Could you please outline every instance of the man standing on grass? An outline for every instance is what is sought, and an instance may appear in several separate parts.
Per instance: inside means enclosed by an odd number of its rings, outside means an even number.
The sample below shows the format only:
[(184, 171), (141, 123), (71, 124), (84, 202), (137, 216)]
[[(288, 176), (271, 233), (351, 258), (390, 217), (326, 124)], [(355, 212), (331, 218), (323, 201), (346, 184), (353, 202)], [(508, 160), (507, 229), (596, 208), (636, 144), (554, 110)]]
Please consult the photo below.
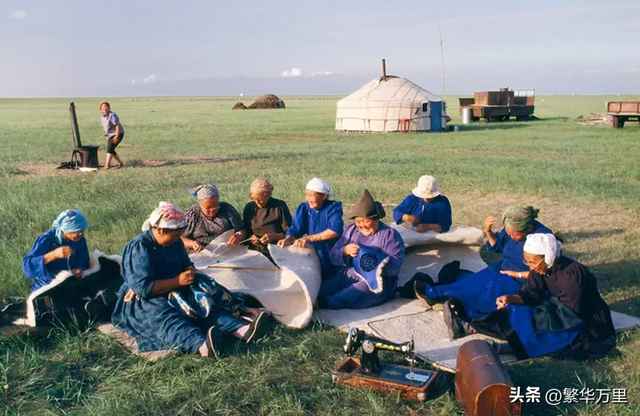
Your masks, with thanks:
[(102, 113), (101, 120), (104, 131), (107, 138), (107, 151), (106, 161), (103, 170), (108, 170), (110, 167), (112, 158), (118, 162), (117, 168), (122, 168), (125, 166), (123, 161), (119, 157), (115, 150), (122, 140), (124, 136), (124, 130), (116, 113), (112, 112), (110, 108), (110, 104), (106, 101), (100, 103), (99, 109)]

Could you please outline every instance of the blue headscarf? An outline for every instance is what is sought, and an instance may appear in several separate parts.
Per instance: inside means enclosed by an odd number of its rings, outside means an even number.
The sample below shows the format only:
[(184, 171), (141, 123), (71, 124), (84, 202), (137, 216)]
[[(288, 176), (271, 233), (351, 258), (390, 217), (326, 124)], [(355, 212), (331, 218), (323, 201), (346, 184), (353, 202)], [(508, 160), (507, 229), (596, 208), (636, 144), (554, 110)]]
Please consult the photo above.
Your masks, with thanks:
[(52, 225), (52, 227), (55, 231), (56, 237), (59, 243), (63, 242), (62, 232), (72, 233), (82, 231), (87, 229), (89, 224), (87, 219), (83, 213), (80, 210), (72, 209), (61, 212)]

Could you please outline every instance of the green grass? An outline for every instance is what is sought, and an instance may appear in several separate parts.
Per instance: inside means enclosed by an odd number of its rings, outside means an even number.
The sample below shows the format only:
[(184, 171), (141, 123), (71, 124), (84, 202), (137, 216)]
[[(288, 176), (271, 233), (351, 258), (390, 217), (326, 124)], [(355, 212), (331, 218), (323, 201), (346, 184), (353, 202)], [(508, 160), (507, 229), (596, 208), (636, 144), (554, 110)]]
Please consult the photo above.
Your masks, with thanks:
[[(576, 124), (576, 116), (604, 112), (604, 102), (626, 97), (537, 97), (536, 113), (542, 121), (523, 123), (474, 124), (446, 134), (341, 134), (334, 132), (335, 99), (285, 98), (288, 108), (283, 111), (230, 111), (235, 100), (111, 99), (112, 106), (121, 118), (127, 133), (119, 151), (132, 168), (104, 173), (55, 172), (54, 165), (69, 159), (72, 147), (67, 99), (0, 100), (0, 295), (27, 296), (29, 287), (19, 265), (37, 235), (46, 230), (59, 212), (72, 206), (84, 210), (90, 221), (88, 244), (107, 253), (120, 253), (158, 201), (167, 200), (186, 208), (194, 202), (187, 189), (201, 183), (217, 183), (223, 199), (241, 209), (248, 199), (248, 185), (256, 175), (269, 177), (276, 187), (274, 196), (286, 200), (292, 209), (303, 199), (304, 184), (313, 176), (325, 178), (345, 205), (353, 202), (366, 185), (382, 203), (399, 203), (423, 173), (434, 174), (454, 207), (454, 224), (479, 226), (486, 215), (497, 214), (509, 203), (531, 203), (541, 208), (541, 221), (564, 234), (567, 252), (593, 269), (606, 300), (618, 311), (640, 315), (640, 202), (640, 139), (640, 128), (631, 122), (622, 131)], [(8, 386), (0, 406), (8, 414), (334, 414), (419, 414), (450, 415), (462, 412), (451, 394), (451, 377), (440, 379), (432, 400), (424, 405), (402, 402), (389, 397), (336, 387), (329, 374), (341, 358), (342, 335), (333, 329), (314, 325), (300, 332), (277, 327), (273, 335), (247, 349), (230, 345), (229, 357), (217, 362), (193, 357), (174, 357), (152, 365), (130, 355), (116, 341), (93, 331), (59, 330), (41, 342), (22, 337), (0, 338), (0, 377)], [(507, 368), (516, 386), (550, 388), (628, 388), (629, 404), (604, 406), (566, 405), (525, 404), (525, 412), (532, 415), (631, 415), (640, 414), (640, 331), (636, 330), (618, 337), (623, 357), (588, 364), (544, 359)], [(83, 143), (104, 145), (97, 106), (100, 99), (77, 99), (76, 103)], [(461, 123), (454, 97), (448, 97), (453, 123)], [(145, 167), (146, 161), (170, 161), (171, 166)], [(220, 158), (217, 162), (195, 163), (187, 158)]]

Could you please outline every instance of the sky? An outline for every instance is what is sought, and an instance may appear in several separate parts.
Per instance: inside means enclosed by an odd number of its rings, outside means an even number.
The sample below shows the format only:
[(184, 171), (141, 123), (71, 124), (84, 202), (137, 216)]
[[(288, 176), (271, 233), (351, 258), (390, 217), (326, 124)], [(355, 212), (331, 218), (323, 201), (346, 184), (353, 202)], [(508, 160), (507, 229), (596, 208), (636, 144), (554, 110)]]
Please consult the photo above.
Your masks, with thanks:
[(1, 0), (0, 5), (0, 97), (83, 97), (176, 95), (347, 94), (381, 74), (381, 58), (387, 59), (387, 73), (405, 77), (438, 95), (461, 95), (504, 87), (536, 90), (536, 94), (597, 94), (640, 93), (640, 54), (636, 53), (640, 36), (640, 5), (639, 1), (539, 0), (534, 2), (455, 0), (219, 0), (201, 1), (102, 0)]

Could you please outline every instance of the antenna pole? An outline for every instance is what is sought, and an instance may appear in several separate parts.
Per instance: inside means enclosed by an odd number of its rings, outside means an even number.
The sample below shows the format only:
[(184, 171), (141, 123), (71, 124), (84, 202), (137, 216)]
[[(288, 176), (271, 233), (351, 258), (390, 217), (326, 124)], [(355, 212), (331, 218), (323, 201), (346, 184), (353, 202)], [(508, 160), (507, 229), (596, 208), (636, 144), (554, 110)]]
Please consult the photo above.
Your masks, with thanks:
[(439, 21), (437, 23), (441, 53), (442, 77), (443, 77), (443, 95), (446, 102), (446, 89), (445, 74), (444, 57), (443, 48), (443, 44)]

